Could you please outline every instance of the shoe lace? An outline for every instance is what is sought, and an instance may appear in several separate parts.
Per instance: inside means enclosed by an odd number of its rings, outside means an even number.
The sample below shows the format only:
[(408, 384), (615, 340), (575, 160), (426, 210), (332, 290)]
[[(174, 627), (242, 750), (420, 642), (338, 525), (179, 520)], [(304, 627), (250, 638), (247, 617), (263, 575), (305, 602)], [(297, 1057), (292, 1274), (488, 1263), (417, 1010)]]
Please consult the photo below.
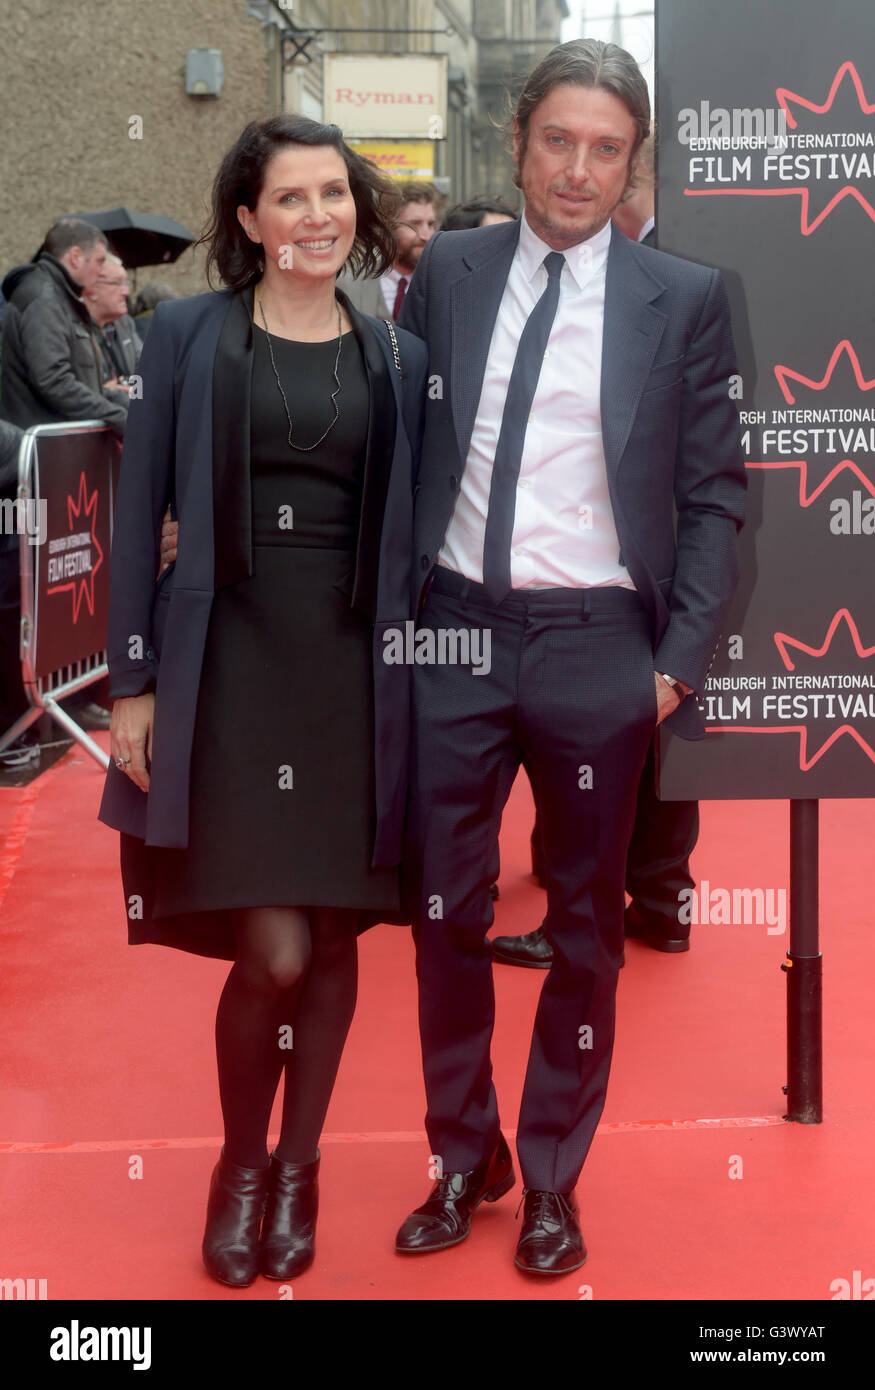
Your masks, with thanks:
[(555, 1194), (547, 1191), (524, 1189), (515, 1216), (516, 1220), (527, 1196), (532, 1199), (528, 1215), (536, 1222), (543, 1221), (555, 1215), (554, 1200), (561, 1205), (561, 1194)]

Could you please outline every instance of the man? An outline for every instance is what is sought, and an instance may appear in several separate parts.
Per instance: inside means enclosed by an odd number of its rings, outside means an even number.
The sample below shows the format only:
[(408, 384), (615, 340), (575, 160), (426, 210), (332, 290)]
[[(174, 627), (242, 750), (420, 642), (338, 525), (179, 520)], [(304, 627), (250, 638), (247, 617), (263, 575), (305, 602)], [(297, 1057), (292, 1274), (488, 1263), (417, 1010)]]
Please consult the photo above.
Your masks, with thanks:
[(84, 221), (68, 218), (54, 223), (35, 262), (15, 268), (4, 278), (2, 290), (9, 302), (3, 318), (2, 361), (2, 413), (23, 430), (34, 424), (94, 418), (105, 421), (119, 437), (123, 436), (129, 393), (114, 380), (103, 383), (101, 357), (92, 330), (92, 320), (81, 295), (94, 290), (107, 258), (107, 242), (101, 231)]
[(470, 229), (475, 227), (492, 225), (515, 220), (518, 214), (501, 199), (484, 196), (478, 196), (452, 207), (444, 214), (441, 224), (441, 230), (445, 231)]
[(531, 74), (516, 107), (513, 146), (526, 209), (519, 222), (434, 236), (423, 252), (399, 321), (428, 342), (430, 383), (416, 505), (416, 593), (423, 652), (462, 631), (492, 653), (488, 675), (450, 660), (415, 666), (415, 726), (410, 811), (410, 855), (429, 1142), (440, 1176), (426, 1202), (403, 1223), (395, 1242), (399, 1253), (437, 1252), (466, 1238), (475, 1208), (513, 1186), (512, 1158), (501, 1132), (489, 1056), (495, 1004), (488, 933), (501, 813), (521, 761), (531, 777), (542, 823), (548, 890), (547, 934), (555, 953), (541, 992), (522, 1100), (517, 1141), (526, 1205), (514, 1263), (527, 1273), (556, 1274), (578, 1268), (587, 1256), (572, 1194), (604, 1104), (613, 1040), (615, 991), (623, 944), (623, 878), (639, 780), (655, 725), (666, 718), (681, 737), (703, 737), (705, 728), (697, 703), (737, 578), (737, 532), (742, 522), (745, 473), (729, 383), (735, 364), (727, 299), (718, 272), (634, 244), (610, 225), (651, 122), (646, 84), (632, 57), (614, 45), (579, 39), (554, 49)]
[(654, 136), (652, 132), (643, 143), (639, 152), (634, 180), (614, 212), (613, 222), (630, 240), (653, 246), (655, 238), (655, 195)]
[(127, 302), (130, 286), (123, 262), (116, 255), (108, 254), (103, 270), (94, 287), (82, 295), (95, 325), (95, 333), (103, 361), (104, 380), (126, 379), (135, 374), (142, 347), (133, 318), (128, 312)]
[(401, 183), (398, 190), (401, 201), (395, 226), (395, 232), (398, 251), (394, 265), (378, 280), (358, 280), (343, 274), (338, 279), (338, 288), (345, 291), (359, 311), (381, 318), (389, 316), (397, 320), (411, 278), (426, 244), (437, 228), (437, 206), (441, 197), (433, 184), (422, 182)]
[[(5, 733), (29, 707), (22, 683), (20, 656), (20, 580), (18, 560), (19, 538), (16, 530), (4, 529), (0, 536), (0, 734)], [(0, 418), (0, 499), (12, 501), (17, 497), (18, 473), (18, 455), (23, 431)], [(0, 771), (18, 769), (39, 758), (39, 747), (32, 731), (26, 731), (0, 754)]]
[[(698, 801), (661, 801), (656, 794), (655, 739), (649, 748), (638, 791), (635, 819), (626, 864), (626, 890), (632, 899), (624, 914), (624, 932), (665, 954), (688, 951), (690, 943), (690, 926), (678, 922), (679, 894), (695, 886), (690, 870), (690, 857), (698, 840), (699, 812)], [(629, 238), (648, 246), (654, 243), (654, 139), (652, 131), (639, 150), (634, 178), (614, 212), (612, 222)], [(497, 936), (490, 942), (495, 961), (527, 968), (549, 969), (553, 953), (542, 923), (535, 931), (516, 936)], [(542, 881), (542, 850), (537, 817), (532, 836), (533, 871)]]
[[(36, 261), (13, 269), (5, 278), (1, 289), (9, 302), (3, 317), (1, 395), (3, 415), (22, 429), (38, 424), (88, 419), (104, 420), (117, 436), (123, 436), (129, 400), (128, 390), (114, 377), (105, 382), (100, 350), (94, 335), (92, 318), (82, 296), (94, 292), (107, 260), (107, 242), (102, 232), (87, 222), (65, 217), (51, 226)], [(108, 729), (110, 714), (91, 697), (105, 690), (105, 681), (70, 696), (63, 706), (87, 729)], [(6, 552), (4, 563), (7, 586), (14, 588), (18, 557), (17, 549)]]

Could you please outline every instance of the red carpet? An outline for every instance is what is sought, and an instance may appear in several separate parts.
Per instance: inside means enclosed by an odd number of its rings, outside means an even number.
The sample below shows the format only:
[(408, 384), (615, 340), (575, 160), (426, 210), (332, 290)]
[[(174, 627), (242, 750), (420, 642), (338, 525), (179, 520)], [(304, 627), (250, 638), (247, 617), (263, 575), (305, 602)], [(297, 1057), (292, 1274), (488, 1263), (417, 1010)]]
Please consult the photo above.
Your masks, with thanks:
[[(360, 999), (324, 1138), (317, 1263), (294, 1283), (294, 1299), (830, 1299), (833, 1280), (875, 1277), (875, 1227), (870, 1178), (873, 1125), (870, 1002), (875, 950), (866, 873), (875, 827), (871, 801), (824, 802), (821, 815), (821, 912), (824, 959), (825, 1123), (811, 1128), (781, 1122), (785, 1073), (785, 978), (779, 967), (790, 939), (754, 926), (695, 926), (690, 954), (667, 957), (631, 941), (620, 980), (617, 1039), (606, 1111), (577, 1192), (589, 1259), (582, 1269), (560, 1280), (529, 1280), (512, 1267), (520, 1186), (493, 1207), (480, 1208), (464, 1245), (431, 1257), (404, 1259), (393, 1254), (394, 1231), (429, 1189), (411, 945), (407, 929), (380, 927), (362, 937)], [(1, 1277), (46, 1279), (49, 1299), (277, 1299), (282, 1287), (261, 1279), (243, 1292), (212, 1283), (199, 1262), (207, 1184), (222, 1139), (212, 1036), (215, 1008), (228, 965), (152, 946), (128, 948), (117, 867), (117, 837), (95, 820), (103, 776), (75, 749), (27, 789), (0, 789), (0, 1010), (5, 1081), (0, 1107)], [(788, 887), (788, 803), (705, 803), (694, 871), (716, 887)], [(494, 1058), (504, 1128), (513, 1132), (541, 973), (495, 966), (498, 1012)], [(528, 877), (529, 789), (521, 779), (506, 813), (495, 932), (527, 931), (540, 922), (546, 898)]]

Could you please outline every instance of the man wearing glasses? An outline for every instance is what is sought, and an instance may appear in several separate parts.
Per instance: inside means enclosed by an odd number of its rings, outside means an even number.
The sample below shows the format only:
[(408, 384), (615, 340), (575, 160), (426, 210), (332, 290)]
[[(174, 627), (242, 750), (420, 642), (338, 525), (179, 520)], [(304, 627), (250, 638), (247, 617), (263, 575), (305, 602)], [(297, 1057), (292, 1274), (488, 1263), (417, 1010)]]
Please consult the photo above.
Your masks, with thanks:
[(338, 277), (337, 287), (345, 292), (359, 311), (380, 318), (398, 318), (410, 280), (426, 244), (437, 228), (437, 209), (440, 199), (437, 189), (428, 182), (412, 182), (399, 185), (399, 194), (402, 200), (395, 226), (398, 254), (394, 264), (379, 280), (357, 280), (345, 274)]
[(104, 387), (124, 387), (127, 378), (135, 373), (142, 347), (134, 322), (127, 310), (127, 299), (130, 289), (126, 271), (121, 259), (108, 253), (104, 268), (95, 284), (83, 297), (96, 326), (95, 334), (103, 361), (104, 373)]

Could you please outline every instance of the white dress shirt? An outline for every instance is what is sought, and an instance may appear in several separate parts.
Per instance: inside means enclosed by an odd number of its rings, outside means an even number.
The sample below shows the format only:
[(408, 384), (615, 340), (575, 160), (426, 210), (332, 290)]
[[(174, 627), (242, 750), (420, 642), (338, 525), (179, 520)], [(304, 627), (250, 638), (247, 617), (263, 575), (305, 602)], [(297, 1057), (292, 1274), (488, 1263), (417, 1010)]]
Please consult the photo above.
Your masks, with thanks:
[(645, 222), (640, 229), (637, 240), (640, 244), (646, 237), (655, 227), (655, 217), (651, 215)]
[(393, 316), (394, 305), (400, 279), (407, 279), (408, 286), (413, 273), (403, 274), (393, 266), (388, 269), (380, 278), (380, 284), (389, 315)]
[[(619, 561), (620, 549), (609, 495), (601, 430), (600, 391), (605, 275), (612, 227), (609, 222), (599, 233), (564, 253), (559, 299), (526, 430), (516, 497), (510, 561), (513, 589), (618, 585), (635, 589), (627, 569)], [(483, 578), (483, 549), (493, 464), (511, 372), (525, 323), (548, 284), (543, 261), (552, 249), (533, 232), (523, 214), (519, 240), (494, 327), (471, 441), (453, 515), (436, 562), (480, 583)]]

